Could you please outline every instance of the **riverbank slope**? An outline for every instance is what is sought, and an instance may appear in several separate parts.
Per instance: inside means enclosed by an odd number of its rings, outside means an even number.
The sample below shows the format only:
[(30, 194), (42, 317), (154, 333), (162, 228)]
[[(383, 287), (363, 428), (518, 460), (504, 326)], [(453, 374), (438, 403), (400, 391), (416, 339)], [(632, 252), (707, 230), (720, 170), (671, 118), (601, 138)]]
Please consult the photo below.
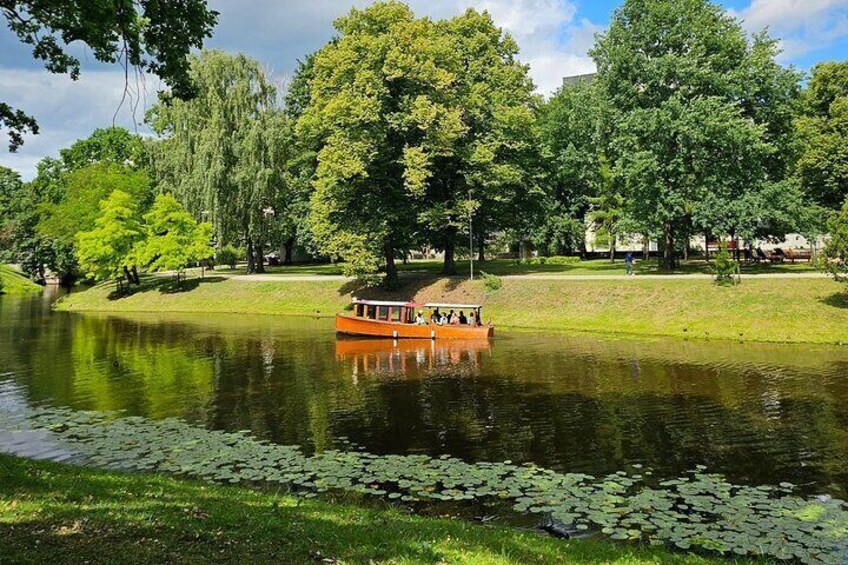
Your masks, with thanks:
[(848, 344), (848, 295), (844, 286), (824, 278), (807, 279), (750, 277), (737, 287), (720, 287), (702, 278), (595, 280), (513, 277), (503, 277), (500, 290), (487, 290), (482, 282), (413, 275), (403, 278), (403, 287), (395, 292), (363, 288), (353, 281), (290, 278), (285, 280), (212, 276), (187, 281), (177, 288), (168, 278), (150, 277), (131, 296), (116, 297), (111, 283), (67, 295), (56, 305), (57, 310), (84, 312), (143, 312), (224, 313), (314, 316), (331, 316), (349, 306), (352, 295), (365, 298), (484, 304), (484, 320), (491, 320), (500, 328), (639, 335), (768, 342)]
[(348, 501), (306, 500), (230, 486), (217, 486), (159, 476), (131, 475), (28, 460), (0, 454), (0, 563), (53, 562), (58, 554), (67, 562), (122, 563), (132, 554), (134, 563), (197, 563), (220, 562), (243, 563), (464, 563), (485, 564), (552, 563), (645, 565), (654, 564), (717, 565), (726, 561), (672, 553), (666, 550), (605, 542), (559, 540), (528, 531), (474, 524), (460, 519), (420, 517), (409, 514), (402, 507), (371, 503), (361, 506)]
[(8, 266), (0, 264), (0, 294), (12, 295), (39, 292), (42, 288)]

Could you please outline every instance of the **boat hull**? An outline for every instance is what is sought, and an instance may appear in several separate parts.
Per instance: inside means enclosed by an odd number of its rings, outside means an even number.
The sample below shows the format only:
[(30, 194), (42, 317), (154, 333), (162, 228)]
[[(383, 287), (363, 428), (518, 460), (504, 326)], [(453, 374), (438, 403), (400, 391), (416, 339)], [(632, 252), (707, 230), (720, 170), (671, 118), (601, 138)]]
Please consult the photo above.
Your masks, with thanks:
[(341, 314), (337, 314), (335, 324), (337, 333), (348, 335), (397, 339), (487, 339), (494, 336), (494, 326), (486, 326), (450, 325), (441, 326), (430, 324), (425, 326), (354, 317)]

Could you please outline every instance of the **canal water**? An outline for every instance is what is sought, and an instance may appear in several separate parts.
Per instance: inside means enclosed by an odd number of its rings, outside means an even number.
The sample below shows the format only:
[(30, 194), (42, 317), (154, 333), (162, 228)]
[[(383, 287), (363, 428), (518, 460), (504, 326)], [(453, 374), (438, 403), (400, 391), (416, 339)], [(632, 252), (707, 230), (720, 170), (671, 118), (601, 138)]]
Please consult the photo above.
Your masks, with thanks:
[[(848, 495), (848, 348), (802, 345), (774, 345), (700, 341), (619, 339), (599, 336), (500, 332), (492, 342), (403, 342), (337, 339), (330, 320), (209, 314), (155, 314), (93, 315), (52, 313), (51, 295), (34, 298), (0, 298), (0, 412), (41, 405), (69, 407), (78, 410), (115, 411), (157, 419), (175, 417), (215, 430), (249, 430), (256, 436), (276, 443), (301, 445), (308, 451), (362, 448), (377, 454), (401, 453), (448, 454), (470, 461), (506, 461), (536, 464), (563, 472), (608, 473), (639, 464), (652, 468), (657, 476), (676, 476), (701, 464), (735, 482), (774, 484), (789, 480), (807, 494)], [(0, 450), (37, 454), (38, 434), (9, 434), (0, 429)]]

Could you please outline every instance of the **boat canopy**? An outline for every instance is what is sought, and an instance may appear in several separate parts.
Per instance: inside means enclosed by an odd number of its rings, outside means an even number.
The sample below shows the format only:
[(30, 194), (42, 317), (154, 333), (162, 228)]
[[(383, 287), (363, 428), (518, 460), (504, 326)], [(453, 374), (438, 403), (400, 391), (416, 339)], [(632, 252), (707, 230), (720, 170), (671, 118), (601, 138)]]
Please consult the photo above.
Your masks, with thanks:
[(412, 302), (381, 301), (364, 300), (355, 298), (351, 301), (355, 304), (360, 304), (368, 306), (389, 307), (406, 307), (411, 308), (415, 307), (419, 307), (422, 305)]
[(466, 309), (475, 310), (483, 308), (481, 305), (465, 304), (453, 304), (431, 303), (427, 303), (423, 305), (425, 308), (432, 309), (438, 308), (443, 309)]

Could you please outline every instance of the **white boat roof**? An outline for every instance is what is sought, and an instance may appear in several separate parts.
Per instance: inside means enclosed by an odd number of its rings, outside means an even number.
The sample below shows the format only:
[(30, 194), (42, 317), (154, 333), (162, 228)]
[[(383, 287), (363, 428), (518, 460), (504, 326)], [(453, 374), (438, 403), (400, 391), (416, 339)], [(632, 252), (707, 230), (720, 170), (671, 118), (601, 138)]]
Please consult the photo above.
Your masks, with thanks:
[(478, 309), (483, 307), (481, 305), (467, 304), (454, 304), (432, 303), (428, 303), (424, 304), (424, 308), (437, 308), (460, 309)]
[(416, 304), (409, 302), (381, 301), (376, 301), (357, 299), (354, 298), (353, 301), (356, 304), (360, 304), (372, 306), (397, 307), (408, 307), (417, 306)]

